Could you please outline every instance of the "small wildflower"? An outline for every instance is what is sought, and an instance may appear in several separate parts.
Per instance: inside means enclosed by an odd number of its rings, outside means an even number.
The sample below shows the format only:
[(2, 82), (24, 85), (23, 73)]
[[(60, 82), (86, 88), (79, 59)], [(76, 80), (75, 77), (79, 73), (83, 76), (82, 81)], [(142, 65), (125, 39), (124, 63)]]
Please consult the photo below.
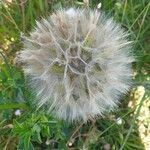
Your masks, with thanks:
[(120, 117), (116, 119), (116, 123), (119, 125), (121, 125), (123, 122), (122, 117), (121, 119)]
[(15, 112), (16, 117), (17, 116), (20, 116), (21, 114), (20, 108), (19, 110), (18, 108)]
[(100, 9), (102, 5), (102, 3), (99, 3), (97, 6), (98, 9)]
[(81, 120), (87, 121), (98, 116), (103, 116), (104, 112), (113, 110), (119, 102), (120, 95), (126, 93), (129, 89), (131, 85), (132, 72), (131, 71), (131, 64), (133, 59), (130, 53), (131, 46), (130, 45), (131, 42), (127, 40), (128, 35), (118, 24), (114, 22), (112, 18), (107, 18), (103, 12), (97, 10), (77, 9), (71, 8), (67, 10), (58, 10), (46, 19), (42, 19), (41, 22), (37, 21), (35, 29), (31, 32), (29, 37), (23, 36), (24, 49), (16, 56), (15, 62), (21, 64), (27, 79), (30, 86), (35, 92), (37, 97), (36, 102), (37, 108), (45, 107), (45, 111), (54, 115), (61, 119), (70, 121)]
[(73, 145), (70, 141), (68, 144), (69, 148), (70, 147)]

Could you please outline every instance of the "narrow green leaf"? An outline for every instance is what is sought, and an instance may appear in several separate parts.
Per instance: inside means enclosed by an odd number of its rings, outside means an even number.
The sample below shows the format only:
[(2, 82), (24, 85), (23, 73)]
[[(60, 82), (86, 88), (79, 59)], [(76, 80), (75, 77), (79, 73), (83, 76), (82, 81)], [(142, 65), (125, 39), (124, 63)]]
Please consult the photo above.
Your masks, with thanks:
[(0, 110), (12, 109), (19, 108), (27, 108), (27, 105), (24, 103), (8, 103), (4, 104), (0, 104)]

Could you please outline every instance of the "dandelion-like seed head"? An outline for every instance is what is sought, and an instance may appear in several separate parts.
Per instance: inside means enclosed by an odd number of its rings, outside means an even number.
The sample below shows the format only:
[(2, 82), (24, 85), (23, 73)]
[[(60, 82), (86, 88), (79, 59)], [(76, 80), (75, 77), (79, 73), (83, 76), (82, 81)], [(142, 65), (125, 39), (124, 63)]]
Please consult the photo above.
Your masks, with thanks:
[(47, 112), (52, 113), (59, 118), (70, 121), (78, 120), (82, 120), (86, 121), (90, 118), (103, 115), (104, 112), (112, 110), (117, 106), (120, 95), (127, 92), (130, 86), (131, 76), (131, 63), (133, 60), (130, 54), (130, 42), (127, 41), (127, 33), (123, 31), (119, 25), (115, 23), (112, 19), (108, 19), (103, 13), (96, 10), (90, 10), (69, 8), (69, 10), (58, 10), (46, 19), (42, 19), (40, 22), (36, 22), (35, 30), (31, 32), (29, 37), (23, 37), (24, 41), (24, 49), (17, 55), (16, 60), (17, 62), (21, 62), (24, 72), (28, 79), (30, 85), (36, 93), (37, 99), (36, 98), (37, 108), (44, 107)]

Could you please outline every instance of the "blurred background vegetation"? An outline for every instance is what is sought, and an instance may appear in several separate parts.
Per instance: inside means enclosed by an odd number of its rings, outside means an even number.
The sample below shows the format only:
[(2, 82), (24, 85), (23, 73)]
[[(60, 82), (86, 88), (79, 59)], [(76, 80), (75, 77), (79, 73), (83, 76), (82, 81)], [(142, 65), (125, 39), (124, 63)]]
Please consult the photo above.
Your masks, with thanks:
[(41, 17), (45, 17), (49, 15), (54, 11), (60, 8), (79, 7), (87, 7), (85, 2), (77, 0), (0, 0), (0, 150), (48, 150), (54, 149), (63, 150), (69, 149), (72, 150), (150, 150), (150, 43), (150, 0), (92, 0), (88, 3), (90, 8), (97, 8), (98, 3), (101, 3), (101, 10), (104, 10), (108, 16), (114, 16), (114, 19), (121, 24), (123, 28), (130, 32), (130, 39), (134, 41), (133, 50), (136, 60), (133, 64), (134, 84), (131, 92), (127, 95), (122, 97), (121, 103), (118, 109), (114, 112), (108, 114), (103, 118), (97, 118), (97, 120), (92, 120), (85, 124), (81, 122), (73, 124), (69, 124), (66, 122), (60, 121), (53, 117), (45, 114), (41, 111), (36, 112), (32, 102), (34, 98), (30, 91), (29, 91), (21, 69), (14, 66), (13, 64), (13, 60), (17, 51), (21, 50), (22, 46), (20, 35), (22, 33), (27, 35), (35, 25), (35, 19), (40, 20)]

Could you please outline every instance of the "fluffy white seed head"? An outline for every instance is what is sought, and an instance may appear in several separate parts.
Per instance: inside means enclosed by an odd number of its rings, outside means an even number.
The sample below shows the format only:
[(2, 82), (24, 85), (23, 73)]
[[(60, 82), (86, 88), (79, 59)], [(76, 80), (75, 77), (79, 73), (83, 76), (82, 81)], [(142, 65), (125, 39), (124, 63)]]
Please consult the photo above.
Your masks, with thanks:
[(71, 121), (78, 120), (82, 120), (86, 121), (90, 118), (103, 115), (104, 112), (112, 110), (117, 106), (120, 95), (127, 92), (130, 86), (131, 76), (131, 63), (133, 60), (130, 54), (130, 42), (127, 41), (127, 33), (123, 31), (119, 25), (115, 23), (112, 19), (108, 19), (103, 13), (96, 10), (87, 10), (70, 8), (69, 10), (58, 10), (46, 19), (42, 19), (40, 22), (36, 22), (35, 30), (31, 32), (29, 37), (23, 37), (24, 41), (24, 49), (17, 55), (16, 60), (17, 62), (21, 62), (24, 72), (28, 79), (30, 85), (36, 93), (37, 98), (36, 102), (38, 108), (43, 107), (48, 112), (53, 114), (61, 119)]

